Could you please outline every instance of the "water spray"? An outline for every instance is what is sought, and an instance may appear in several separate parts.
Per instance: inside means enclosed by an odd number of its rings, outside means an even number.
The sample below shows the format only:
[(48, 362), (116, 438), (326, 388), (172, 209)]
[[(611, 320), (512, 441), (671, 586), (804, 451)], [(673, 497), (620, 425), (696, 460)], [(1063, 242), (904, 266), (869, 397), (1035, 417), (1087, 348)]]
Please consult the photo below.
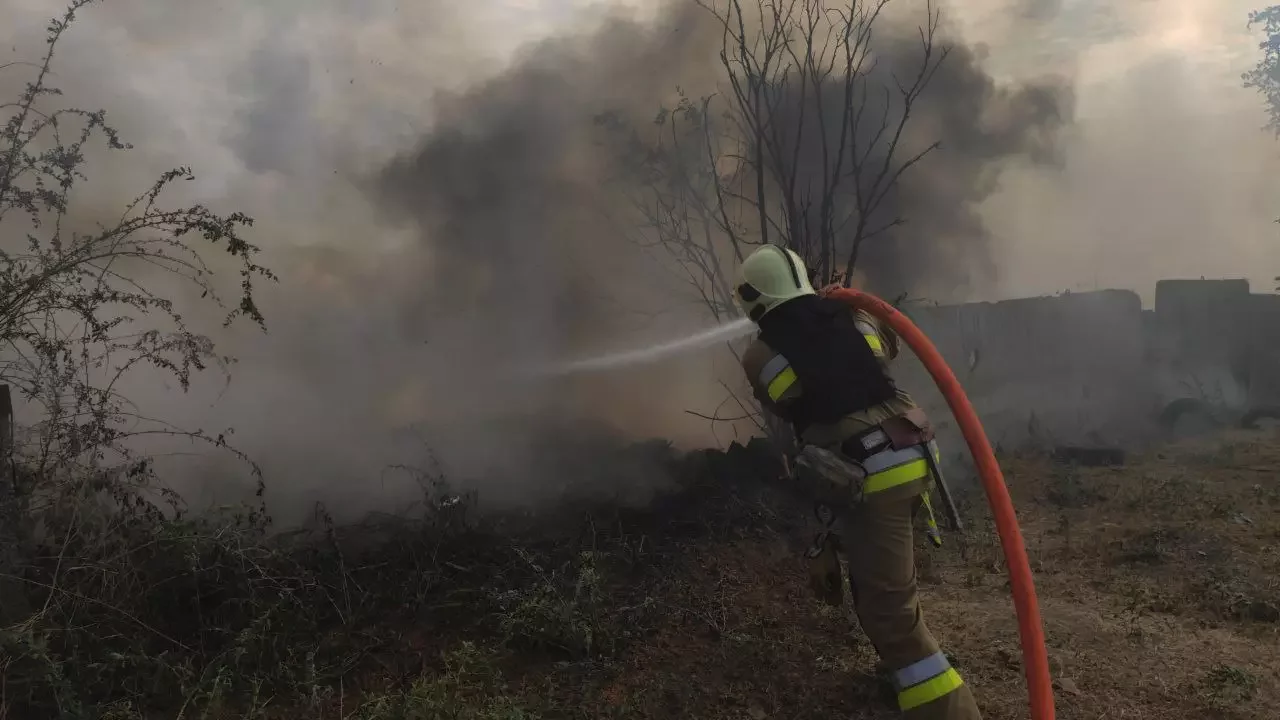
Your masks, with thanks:
[(755, 325), (747, 318), (739, 318), (726, 323), (693, 333), (685, 337), (659, 344), (630, 349), (574, 361), (570, 361), (537, 369), (533, 373), (540, 376), (561, 376), (586, 372), (597, 372), (647, 364), (684, 353), (707, 348), (747, 335), (754, 331)]

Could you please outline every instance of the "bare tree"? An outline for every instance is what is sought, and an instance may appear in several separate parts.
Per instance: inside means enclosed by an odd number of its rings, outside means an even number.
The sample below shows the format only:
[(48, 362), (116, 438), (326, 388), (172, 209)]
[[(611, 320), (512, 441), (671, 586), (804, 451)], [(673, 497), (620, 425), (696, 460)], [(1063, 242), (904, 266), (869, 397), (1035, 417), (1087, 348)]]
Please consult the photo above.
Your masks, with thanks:
[(603, 126), (630, 131), (625, 146), (633, 206), (641, 221), (633, 239), (669, 258), (716, 320), (738, 315), (732, 296), (732, 269), (754, 246), (769, 243), (793, 249), (806, 259), (816, 282), (850, 284), (864, 242), (877, 241), (904, 221), (889, 201), (903, 176), (939, 144), (908, 148), (907, 133), (914, 109), (949, 50), (936, 44), (941, 13), (928, 2), (916, 57), (907, 66), (896, 56), (892, 67), (876, 53), (875, 30), (891, 0), (697, 0), (722, 30), (722, 86), (717, 93), (694, 99), (681, 92), (674, 107), (661, 109), (654, 121), (656, 132), (627, 127), (615, 114), (600, 116)]
[(937, 142), (909, 154), (902, 144), (912, 110), (948, 51), (934, 47), (940, 15), (929, 2), (926, 22), (920, 29), (919, 65), (903, 78), (900, 68), (882, 67), (874, 52), (873, 31), (891, 0), (850, 0), (837, 6), (823, 0), (770, 0), (745, 8), (741, 0), (714, 3), (698, 0), (721, 23), (724, 44), (720, 56), (728, 85), (727, 116), (748, 154), (741, 158), (742, 167), (755, 183), (750, 194), (735, 194), (734, 198), (754, 209), (758, 240), (790, 247), (803, 256), (823, 282), (849, 282), (862, 244), (904, 221), (900, 216), (882, 217), (882, 205), (902, 175), (936, 147)]
[(720, 135), (719, 126), (711, 116), (714, 98), (691, 99), (681, 91), (675, 107), (660, 109), (653, 122), (653, 138), (629, 127), (616, 113), (606, 113), (596, 117), (597, 124), (613, 132), (624, 132), (624, 187), (628, 189), (630, 204), (638, 223), (617, 223), (623, 233), (642, 248), (656, 251), (660, 260), (674, 261), (674, 270), (717, 321), (738, 315), (732, 292), (732, 263), (740, 262), (752, 246), (761, 242), (739, 216), (739, 203), (735, 200), (736, 166), (723, 172), (724, 160), (741, 151), (725, 152), (723, 143), (735, 141)]
[(904, 140), (914, 108), (949, 51), (935, 44), (941, 13), (929, 2), (924, 24), (918, 28), (919, 48), (914, 68), (888, 67), (876, 56), (873, 31), (891, 0), (846, 0), (837, 6), (822, 0), (765, 0), (747, 7), (741, 0), (696, 0), (722, 28), (723, 86), (719, 92), (695, 99), (681, 92), (674, 107), (659, 110), (652, 132), (630, 127), (616, 114), (605, 113), (596, 120), (610, 130), (627, 132), (625, 159), (634, 210), (642, 220), (633, 239), (668, 256), (716, 319), (734, 315), (729, 269), (755, 245), (770, 243), (794, 249), (805, 258), (820, 282), (850, 282), (863, 245), (906, 221), (886, 204), (902, 176), (939, 145), (908, 149)]

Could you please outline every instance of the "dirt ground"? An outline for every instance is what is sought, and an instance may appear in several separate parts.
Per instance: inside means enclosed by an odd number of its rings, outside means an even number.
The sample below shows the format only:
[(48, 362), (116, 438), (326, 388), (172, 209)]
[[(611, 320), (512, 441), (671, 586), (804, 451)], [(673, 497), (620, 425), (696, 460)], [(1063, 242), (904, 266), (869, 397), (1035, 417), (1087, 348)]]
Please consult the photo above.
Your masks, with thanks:
[[(640, 509), (607, 497), (567, 494), (552, 513), (475, 517), (473, 507), (440, 494), (425, 517), (321, 529), (308, 537), (263, 539), (226, 530), (196, 534), (161, 524), (131, 547), (137, 600), (125, 614), (123, 592), (95, 603), (57, 604), (56, 633), (0, 636), (0, 720), (54, 717), (120, 720), (668, 720), (865, 720), (897, 717), (891, 692), (848, 606), (829, 608), (810, 596), (801, 554), (813, 531), (808, 508), (760, 447), (681, 455), (659, 442), (645, 448), (672, 470), (672, 484)], [(1035, 454), (1002, 458), (1035, 575), (1056, 691), (1057, 717), (1066, 720), (1272, 720), (1280, 715), (1280, 435), (1272, 429), (1182, 441), (1108, 467), (1078, 467)], [(917, 556), (926, 618), (992, 720), (1028, 718), (1020, 649), (1002, 554), (980, 491), (960, 503), (969, 529), (934, 551), (921, 539)]]
[[(364, 717), (820, 719), (893, 718), (892, 696), (875, 672), (876, 658), (846, 608), (827, 608), (810, 599), (796, 545), (806, 539), (804, 523), (780, 510), (779, 496), (741, 489), (682, 496), (664, 511), (661, 528), (619, 518), (611, 535), (595, 527), (598, 564), (559, 591), (508, 607), (496, 633), (472, 637), (469, 663), (455, 660), (422, 676), (407, 695)], [(1048, 641), (1059, 719), (1280, 718), (1280, 434), (1242, 431), (1215, 438), (1185, 441), (1111, 467), (1070, 467), (1033, 454), (1003, 459), (1032, 561)], [(999, 544), (983, 505), (966, 505), (970, 529), (936, 551), (921, 545), (919, 560), (926, 619), (978, 696), (985, 717), (995, 720), (1029, 717), (1015, 620)]]

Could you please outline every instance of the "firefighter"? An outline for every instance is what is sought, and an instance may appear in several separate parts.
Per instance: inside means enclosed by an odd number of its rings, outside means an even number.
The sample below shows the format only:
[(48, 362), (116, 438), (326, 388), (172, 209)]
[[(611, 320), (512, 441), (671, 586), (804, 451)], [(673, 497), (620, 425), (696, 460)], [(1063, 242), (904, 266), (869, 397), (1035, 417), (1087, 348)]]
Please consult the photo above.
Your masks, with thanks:
[[(855, 612), (884, 665), (891, 669), (900, 710), (911, 720), (969, 720), (981, 718), (973, 696), (928, 629), (921, 611), (913, 551), (913, 521), (923, 507), (931, 543), (941, 544), (929, 494), (937, 474), (937, 452), (927, 418), (908, 395), (897, 388), (885, 365), (898, 353), (898, 337), (866, 312), (853, 312), (844, 304), (815, 292), (801, 257), (790, 250), (766, 244), (746, 258), (739, 269), (736, 299), (761, 332), (744, 354), (741, 362), (758, 401), (770, 412), (791, 424), (799, 445), (834, 459), (844, 470), (821, 476), (817, 512), (824, 525), (808, 554), (814, 588), (834, 605), (843, 597), (840, 555), (845, 555)], [(850, 469), (843, 482), (833, 479)]]

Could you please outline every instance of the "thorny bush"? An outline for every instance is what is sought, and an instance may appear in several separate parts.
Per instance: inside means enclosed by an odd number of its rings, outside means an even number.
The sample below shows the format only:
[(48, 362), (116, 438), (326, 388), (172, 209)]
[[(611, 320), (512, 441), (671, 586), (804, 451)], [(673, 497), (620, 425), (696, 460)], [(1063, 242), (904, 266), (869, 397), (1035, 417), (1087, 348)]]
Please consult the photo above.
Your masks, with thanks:
[[(239, 609), (217, 602), (229, 582), (259, 583), (247, 597), (267, 589), (261, 559), (250, 540), (264, 531), (267, 519), (260, 509), (249, 509), (221, 522), (187, 519), (178, 497), (163, 488), (138, 443), (151, 435), (179, 436), (228, 449), (223, 436), (180, 430), (146, 417), (118, 391), (123, 379), (134, 371), (163, 372), (186, 389), (193, 374), (231, 359), (218, 356), (210, 339), (191, 330), (175, 302), (156, 288), (179, 281), (222, 310), (227, 324), (242, 316), (266, 329), (254, 297), (255, 283), (275, 276), (253, 260), (259, 250), (240, 235), (253, 221), (241, 213), (220, 214), (202, 205), (171, 207), (162, 202), (167, 189), (194, 176), (185, 166), (165, 172), (106, 223), (76, 209), (90, 149), (129, 150), (103, 112), (61, 106), (59, 89), (50, 84), (56, 47), (80, 11), (98, 0), (75, 0), (49, 24), (41, 62), (0, 65), (0, 74), (30, 73), (16, 99), (0, 105), (6, 115), (0, 128), (0, 382), (12, 390), (23, 425), (7, 424), (0, 484), (0, 669), (5, 681), (0, 717), (88, 717), (87, 698), (107, 686), (133, 693), (167, 685), (192, 690), (201, 684), (200, 671), (172, 658), (174, 652), (196, 648), (239, 656), (269, 652), (231, 629)], [(225, 304), (203, 255), (209, 248), (228, 253), (239, 274), (237, 301)], [(272, 613), (282, 608), (264, 606), (258, 616), (260, 623), (289, 622)], [(200, 600), (195, 606), (170, 601), (183, 593)], [(189, 625), (181, 639), (171, 632)]]

